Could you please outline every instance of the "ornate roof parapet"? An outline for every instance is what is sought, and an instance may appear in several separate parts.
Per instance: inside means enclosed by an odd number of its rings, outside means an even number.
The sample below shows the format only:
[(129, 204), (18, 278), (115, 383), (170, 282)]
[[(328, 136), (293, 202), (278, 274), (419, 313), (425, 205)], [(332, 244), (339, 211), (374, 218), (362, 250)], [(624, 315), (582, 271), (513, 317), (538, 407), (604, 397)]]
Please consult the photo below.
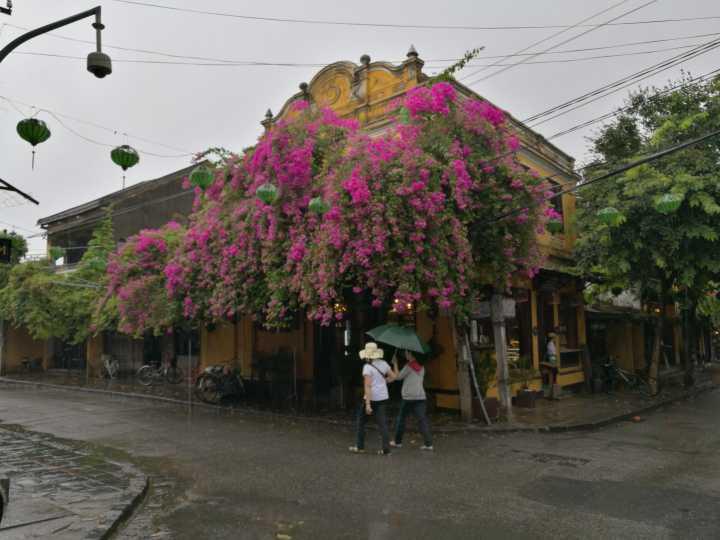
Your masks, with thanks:
[(330, 108), (343, 117), (355, 117), (364, 125), (378, 121), (386, 116), (387, 105), (391, 100), (424, 81), (427, 77), (422, 72), (423, 62), (412, 45), (407, 54), (407, 59), (398, 65), (387, 62), (373, 62), (369, 55), (363, 54), (359, 64), (347, 61), (340, 61), (324, 67), (310, 80), (306, 87), (287, 100), (273, 121), (292, 115), (291, 104), (299, 99), (309, 99), (313, 106)]

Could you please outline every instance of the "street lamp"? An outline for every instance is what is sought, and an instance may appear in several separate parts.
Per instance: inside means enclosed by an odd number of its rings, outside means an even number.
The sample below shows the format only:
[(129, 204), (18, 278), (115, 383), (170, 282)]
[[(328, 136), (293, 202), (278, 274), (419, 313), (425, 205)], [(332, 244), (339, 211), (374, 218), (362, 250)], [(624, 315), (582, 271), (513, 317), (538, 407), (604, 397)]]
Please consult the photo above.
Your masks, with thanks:
[[(6, 56), (21, 44), (35, 37), (80, 20), (95, 15), (95, 21), (92, 26), (96, 29), (96, 51), (89, 54), (87, 58), (87, 70), (97, 77), (102, 78), (108, 75), (112, 72), (111, 61), (110, 57), (101, 51), (101, 31), (105, 28), (101, 21), (101, 5), (91, 9), (63, 19), (28, 32), (18, 37), (0, 50), (0, 63), (4, 60)], [(8, 11), (12, 4), (8, 2)]]

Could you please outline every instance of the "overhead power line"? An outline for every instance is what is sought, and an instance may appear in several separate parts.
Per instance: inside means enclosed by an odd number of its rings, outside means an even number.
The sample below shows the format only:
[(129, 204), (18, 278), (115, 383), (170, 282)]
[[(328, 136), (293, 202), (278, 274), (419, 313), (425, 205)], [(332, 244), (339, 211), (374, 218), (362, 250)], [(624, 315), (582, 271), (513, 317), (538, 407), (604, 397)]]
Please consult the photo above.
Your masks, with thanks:
[[(592, 178), (577, 184), (569, 188), (562, 189), (552, 194), (547, 200), (552, 200), (566, 194), (572, 193), (595, 183), (603, 181), (644, 164), (652, 162), (679, 151), (706, 141), (712, 138), (720, 136), (720, 130), (715, 130), (704, 135), (677, 144), (616, 168), (597, 177)], [(518, 208), (487, 220), (477, 222), (476, 227), (498, 222), (523, 212), (524, 208)], [(592, 164), (581, 168), (580, 170), (597, 167), (597, 164)], [(543, 178), (544, 181), (558, 175), (551, 175)]]
[[(292, 67), (296, 68), (323, 67), (327, 64), (305, 63), (281, 63), (250, 61), (244, 61), (232, 62), (228, 61), (216, 62), (193, 62), (158, 60), (113, 58), (113, 63), (123, 63), (201, 67)], [(524, 65), (531, 65), (581, 62), (602, 59), (635, 56), (642, 56), (664, 52), (683, 50), (695, 47), (698, 44), (622, 53), (589, 56), (574, 58), (567, 58), (524, 62)], [(86, 57), (42, 52), (21, 52), (17, 54), (75, 60), (86, 61)], [(518, 64), (492, 63), (485, 65), (488, 67), (514, 66)], [(444, 69), (446, 65), (425, 65), (430, 69)]]
[[(547, 37), (534, 42), (516, 52), (523, 53), (530, 50), (536, 46), (549, 41), (562, 34), (580, 26), (582, 24), (612, 10), (617, 7), (628, 2), (630, 0), (622, 0), (622, 1), (612, 5), (581, 20), (570, 28), (563, 29)], [(619, 16), (609, 20), (569, 39), (549, 48), (542, 52), (554, 49), (566, 43), (593, 31), (602, 26), (620, 18), (645, 6), (640, 7), (624, 13)], [(484, 72), (487, 68), (481, 68), (461, 78), (461, 80), (465, 81), (480, 73)], [(514, 66), (506, 66), (490, 75), (497, 74)], [(534, 56), (520, 60), (517, 64), (525, 62), (526, 60), (534, 58)], [(504, 60), (508, 59), (508, 57), (494, 63), (499, 64)], [(466, 82), (466, 84), (472, 84), (478, 81)], [(657, 0), (651, 0), (651, 3)]]
[[(356, 27), (368, 27), (394, 29), (447, 30), (517, 30), (570, 28), (577, 25), (498, 25), (494, 26), (460, 25), (416, 24), (348, 21), (256, 16), (229, 12), (204, 10), (157, 3), (131, 0), (111, 0), (117, 3), (195, 14), (237, 19), (258, 22), (265, 22)], [(694, 22), (720, 19), (720, 15), (713, 16), (654, 19), (613, 23), (609, 26), (657, 24), (679, 22)], [(591, 27), (595, 25), (584, 24), (576, 27)]]
[(532, 127), (536, 126), (588, 104), (669, 69), (679, 64), (711, 51), (720, 46), (720, 39), (714, 39), (690, 50), (662, 61), (596, 89), (539, 113), (524, 119), (523, 122), (530, 123)]
[[(202, 56), (198, 56), (148, 49), (127, 47), (103, 43), (104, 48), (154, 55), (183, 60), (194, 60), (208, 62), (239, 64), (247, 63), (254, 64), (305, 66), (310, 67), (323, 67), (338, 60), (336, 59), (325, 62), (305, 63), (290, 62), (292, 61), (230, 59)], [(473, 61), (488, 59), (503, 59), (513, 57), (533, 56), (536, 54), (549, 55), (584, 52), (622, 48), (640, 45), (704, 38), (720, 35), (720, 32), (697, 34), (660, 39), (628, 42), (592, 47), (554, 50), (543, 53), (516, 53), (478, 56), (468, 65), (473, 65)], [(51, 32), (45, 36), (78, 43), (94, 45), (94, 41), (75, 38)], [(424, 60), (429, 63), (434, 62), (456, 62), (458, 58), (430, 58)], [(5, 23), (6, 27), (28, 32), (31, 28)], [(405, 58), (393, 60), (397, 63), (403, 62)], [(11, 54), (20, 54), (20, 52), (14, 52)]]
[[(547, 140), (551, 140), (577, 131), (594, 124), (617, 116), (630, 109), (632, 106), (626, 106), (604, 114), (558, 132), (546, 137)], [(681, 83), (661, 90), (649, 96), (648, 99), (652, 101), (657, 98), (676, 90), (682, 89), (697, 83), (705, 81), (720, 73), (720, 67), (703, 75), (691, 78)]]

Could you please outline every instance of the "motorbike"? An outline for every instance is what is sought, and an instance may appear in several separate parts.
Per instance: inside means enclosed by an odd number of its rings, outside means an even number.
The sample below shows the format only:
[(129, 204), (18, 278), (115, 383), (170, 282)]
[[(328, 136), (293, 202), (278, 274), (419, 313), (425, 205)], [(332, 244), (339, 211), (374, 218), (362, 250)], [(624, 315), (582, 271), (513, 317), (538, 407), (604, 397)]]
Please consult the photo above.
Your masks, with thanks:
[(195, 388), (196, 394), (202, 401), (212, 404), (219, 404), (225, 401), (237, 400), (246, 395), (245, 383), (237, 370), (233, 369), (226, 365), (214, 365), (206, 367), (196, 380)]

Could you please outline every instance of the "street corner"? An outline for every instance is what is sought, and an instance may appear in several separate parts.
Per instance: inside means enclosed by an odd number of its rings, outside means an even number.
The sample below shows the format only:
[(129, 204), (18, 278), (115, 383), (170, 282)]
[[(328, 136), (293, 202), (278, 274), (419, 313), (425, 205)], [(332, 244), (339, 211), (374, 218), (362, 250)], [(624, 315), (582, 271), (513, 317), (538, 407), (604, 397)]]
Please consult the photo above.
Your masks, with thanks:
[(100, 448), (59, 439), (51, 435), (29, 431), (13, 425), (0, 425), (0, 445), (3, 449), (3, 459), (0, 465), (0, 478), (10, 479), (9, 501), (0, 525), (0, 536), (5, 540), (41, 538), (53, 538), (70, 540), (107, 538), (125, 519), (129, 518), (133, 510), (144, 499), (149, 481), (135, 466), (115, 459)]

